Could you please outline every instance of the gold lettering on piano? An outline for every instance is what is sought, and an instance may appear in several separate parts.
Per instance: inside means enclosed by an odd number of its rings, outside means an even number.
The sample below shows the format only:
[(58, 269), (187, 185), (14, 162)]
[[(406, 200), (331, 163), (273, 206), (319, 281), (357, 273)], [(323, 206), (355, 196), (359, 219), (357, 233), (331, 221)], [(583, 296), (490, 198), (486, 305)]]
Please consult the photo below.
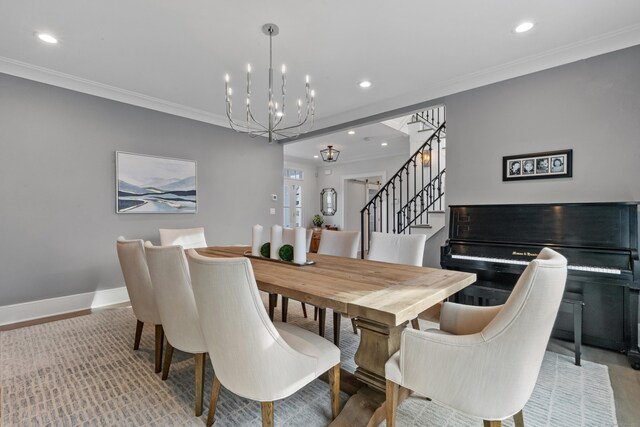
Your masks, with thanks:
[(518, 256), (522, 256), (537, 257), (538, 255), (538, 253), (526, 252), (522, 252), (514, 251), (513, 250), (512, 255)]

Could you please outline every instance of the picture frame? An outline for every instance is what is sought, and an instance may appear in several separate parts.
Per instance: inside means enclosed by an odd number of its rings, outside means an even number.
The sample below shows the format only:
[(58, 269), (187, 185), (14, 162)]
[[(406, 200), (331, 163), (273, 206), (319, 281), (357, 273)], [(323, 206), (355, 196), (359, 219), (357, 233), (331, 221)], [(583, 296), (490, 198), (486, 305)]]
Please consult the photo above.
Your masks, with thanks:
[(163, 213), (168, 214), (172, 213), (183, 214), (197, 213), (197, 161), (118, 151), (116, 151), (116, 213), (123, 214)]
[(503, 172), (502, 181), (515, 181), (537, 179), (544, 179), (565, 178), (572, 177), (572, 149), (524, 154), (517, 155), (505, 156), (504, 155), (502, 165)]

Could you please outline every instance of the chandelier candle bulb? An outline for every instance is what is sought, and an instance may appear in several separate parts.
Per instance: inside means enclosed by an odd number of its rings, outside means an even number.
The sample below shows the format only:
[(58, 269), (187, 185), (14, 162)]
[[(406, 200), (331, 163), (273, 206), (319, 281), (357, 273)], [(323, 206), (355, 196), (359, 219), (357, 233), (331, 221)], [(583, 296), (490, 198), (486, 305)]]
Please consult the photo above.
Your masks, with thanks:
[(295, 227), (294, 232), (294, 254), (293, 263), (301, 265), (306, 263), (306, 229), (303, 227)]
[(281, 67), (281, 86), (280, 91), (282, 98), (279, 105), (275, 105), (275, 97), (278, 93), (274, 83), (273, 54), (273, 38), (279, 34), (279, 29), (277, 25), (269, 23), (262, 26), (262, 32), (269, 37), (268, 96), (267, 100), (268, 106), (267, 110), (268, 116), (266, 123), (261, 123), (255, 119), (252, 109), (252, 105), (265, 105), (261, 102), (255, 103), (255, 98), (253, 104), (249, 100), (253, 97), (251, 93), (251, 75), (252, 69), (251, 65), (247, 63), (246, 90), (246, 123), (235, 121), (232, 116), (232, 94), (228, 84), (230, 80), (229, 75), (225, 75), (225, 84), (227, 111), (227, 118), (232, 129), (240, 133), (247, 133), (250, 137), (261, 136), (266, 137), (269, 143), (283, 139), (292, 139), (310, 131), (314, 125), (314, 117), (315, 109), (313, 97), (309, 95), (311, 91), (309, 83), (310, 77), (306, 76), (305, 92), (306, 108), (303, 113), (301, 102), (298, 106), (298, 123), (284, 123), (286, 106), (287, 83), (286, 74), (287, 69), (284, 63)]
[(261, 255), (260, 251), (262, 243), (262, 238), (263, 228), (260, 224), (253, 225), (252, 234), (252, 248), (251, 252), (253, 256), (259, 256)]
[(283, 231), (282, 226), (278, 225), (273, 225), (271, 228), (270, 252), (270, 258), (277, 260), (279, 259), (279, 250), (282, 245)]

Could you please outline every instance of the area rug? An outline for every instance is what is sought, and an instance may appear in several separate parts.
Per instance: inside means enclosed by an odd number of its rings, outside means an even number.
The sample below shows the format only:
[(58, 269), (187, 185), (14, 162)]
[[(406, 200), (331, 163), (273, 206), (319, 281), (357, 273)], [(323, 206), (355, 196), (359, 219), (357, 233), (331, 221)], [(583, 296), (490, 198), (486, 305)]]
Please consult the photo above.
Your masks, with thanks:
[[(206, 368), (205, 411), (199, 419), (193, 415), (194, 393), (194, 367), (192, 355), (175, 351), (168, 381), (161, 381), (160, 375), (153, 372), (154, 327), (145, 327), (139, 351), (132, 351), (135, 318), (130, 308), (125, 307), (11, 331), (0, 332), (0, 426), (204, 426), (213, 372), (209, 361)], [(582, 367), (575, 367), (570, 358), (547, 351), (535, 390), (524, 411), (526, 426), (612, 426), (616, 424), (614, 401), (607, 367), (585, 361)], [(323, 381), (316, 380), (292, 396), (275, 403), (275, 424), (281, 426), (324, 426), (330, 422), (329, 388)], [(483, 422), (419, 397), (410, 397), (398, 407), (397, 422), (398, 426), (481, 426)], [(223, 388), (218, 402), (215, 426), (261, 426), (260, 404), (234, 395)], [(341, 347), (343, 367), (352, 372), (355, 368), (353, 357), (360, 338), (352, 332), (350, 322), (344, 319), (341, 331)], [(292, 301), (289, 308), (290, 322), (317, 332), (317, 322), (302, 317), (299, 303)], [(330, 319), (327, 323), (327, 338), (332, 339)], [(348, 397), (344, 392), (341, 397), (344, 403)], [(512, 419), (503, 425), (512, 426)]]

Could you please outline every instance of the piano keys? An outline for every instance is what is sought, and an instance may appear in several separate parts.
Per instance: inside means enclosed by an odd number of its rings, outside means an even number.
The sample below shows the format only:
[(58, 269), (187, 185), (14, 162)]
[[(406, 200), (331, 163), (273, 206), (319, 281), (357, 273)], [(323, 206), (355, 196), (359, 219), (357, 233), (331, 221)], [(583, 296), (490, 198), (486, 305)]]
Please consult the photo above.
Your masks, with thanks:
[[(479, 281), (456, 295), (455, 299), (460, 302), (487, 305), (501, 304), (505, 301), (518, 278), (528, 263), (535, 258), (543, 247), (549, 247), (563, 254), (568, 259), (568, 276), (565, 291), (567, 295), (578, 295), (584, 302), (583, 343), (626, 353), (633, 367), (640, 370), (640, 351), (638, 347), (638, 323), (640, 280), (640, 263), (638, 259), (638, 219), (639, 207), (637, 203), (567, 203), (560, 204), (483, 205), (450, 206), (449, 238), (445, 246), (441, 248), (441, 264), (443, 268), (477, 273)], [(571, 340), (573, 336), (573, 323), (567, 314), (560, 312), (552, 335)]]

